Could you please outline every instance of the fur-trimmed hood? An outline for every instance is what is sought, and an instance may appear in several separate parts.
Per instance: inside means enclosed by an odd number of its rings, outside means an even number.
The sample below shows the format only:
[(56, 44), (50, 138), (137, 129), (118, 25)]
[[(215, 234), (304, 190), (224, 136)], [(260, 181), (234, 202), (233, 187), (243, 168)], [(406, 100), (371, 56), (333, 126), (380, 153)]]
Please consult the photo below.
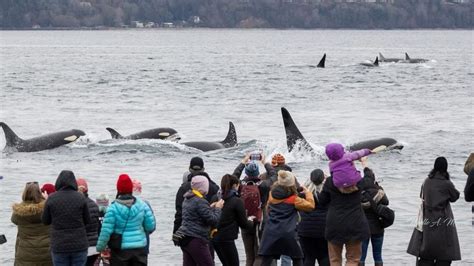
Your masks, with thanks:
[(45, 201), (41, 201), (40, 203), (36, 203), (26, 202), (16, 203), (12, 205), (13, 214), (20, 216), (31, 216), (40, 214), (43, 212), (44, 208)]

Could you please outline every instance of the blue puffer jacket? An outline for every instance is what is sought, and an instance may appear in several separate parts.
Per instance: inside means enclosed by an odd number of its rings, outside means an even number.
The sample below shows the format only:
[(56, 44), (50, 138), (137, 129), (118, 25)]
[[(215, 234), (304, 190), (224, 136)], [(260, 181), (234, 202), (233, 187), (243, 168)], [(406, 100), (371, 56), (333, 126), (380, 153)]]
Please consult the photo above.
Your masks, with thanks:
[(96, 247), (98, 252), (104, 250), (106, 245), (109, 240), (112, 233), (122, 234), (122, 244), (121, 249), (126, 249), (145, 248), (147, 244), (146, 232), (150, 233), (155, 229), (156, 223), (153, 213), (148, 204), (141, 200), (130, 195), (122, 195), (111, 204), (107, 209), (100, 234), (98, 242)]

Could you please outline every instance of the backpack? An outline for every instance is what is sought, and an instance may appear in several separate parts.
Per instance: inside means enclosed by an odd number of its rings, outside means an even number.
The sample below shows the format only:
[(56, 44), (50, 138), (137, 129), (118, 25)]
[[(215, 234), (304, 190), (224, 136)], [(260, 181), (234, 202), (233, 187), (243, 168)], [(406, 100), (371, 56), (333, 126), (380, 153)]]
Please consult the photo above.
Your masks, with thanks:
[(382, 204), (378, 204), (378, 205), (376, 208), (376, 213), (380, 222), (382, 227), (385, 228), (389, 227), (390, 226), (394, 223), (395, 215), (394, 211), (387, 206)]
[(255, 216), (257, 221), (260, 222), (262, 219), (262, 207), (259, 188), (258, 185), (260, 183), (255, 183), (251, 181), (247, 182), (242, 182), (240, 189), (240, 196), (244, 203), (244, 207), (248, 216)]

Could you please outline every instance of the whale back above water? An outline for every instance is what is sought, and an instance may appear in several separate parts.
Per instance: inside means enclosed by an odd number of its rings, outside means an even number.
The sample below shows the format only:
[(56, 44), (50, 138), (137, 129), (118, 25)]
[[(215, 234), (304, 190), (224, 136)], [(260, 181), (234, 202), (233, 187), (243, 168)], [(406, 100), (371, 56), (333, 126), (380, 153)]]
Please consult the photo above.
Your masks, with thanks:
[[(112, 138), (115, 139), (129, 139), (133, 140), (142, 139), (159, 139), (164, 140), (174, 136), (176, 136), (177, 132), (175, 129), (171, 128), (156, 128), (143, 131), (127, 136), (123, 136), (114, 129), (109, 127), (105, 129), (110, 132)], [(175, 138), (179, 140), (179, 137)]]
[(82, 130), (74, 129), (52, 133), (40, 136), (25, 140), (17, 136), (9, 126), (5, 122), (0, 122), (0, 126), (3, 128), (5, 135), (6, 140), (6, 144), (5, 149), (13, 149), (19, 152), (33, 152), (51, 149), (76, 141), (80, 136), (84, 136), (85, 134)]
[(181, 143), (189, 147), (195, 148), (205, 152), (208, 151), (227, 148), (237, 146), (237, 137), (235, 128), (233, 123), (229, 121), (229, 127), (228, 132), (226, 137), (223, 141), (217, 142), (198, 141), (188, 142)]

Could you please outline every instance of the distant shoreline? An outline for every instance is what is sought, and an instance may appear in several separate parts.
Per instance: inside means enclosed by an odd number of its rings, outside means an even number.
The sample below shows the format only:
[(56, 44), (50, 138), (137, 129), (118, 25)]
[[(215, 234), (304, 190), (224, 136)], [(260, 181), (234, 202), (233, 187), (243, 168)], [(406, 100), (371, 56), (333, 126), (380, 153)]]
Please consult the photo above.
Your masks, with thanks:
[(397, 31), (406, 31), (429, 30), (437, 31), (440, 30), (458, 30), (471, 31), (474, 29), (470, 27), (464, 28), (392, 28), (388, 29), (382, 28), (373, 28), (369, 29), (361, 28), (283, 28), (261, 27), (247, 28), (249, 27), (235, 27), (231, 28), (219, 27), (166, 27), (144, 28), (131, 28), (109, 27), (90, 28), (82, 27), (65, 28), (63, 27), (50, 27), (48, 28), (41, 28), (37, 29), (31, 28), (0, 28), (0, 31), (142, 31), (165, 30), (199, 30), (203, 29), (208, 30), (283, 30), (281, 31), (290, 30), (300, 30), (304, 31), (323, 30), (346, 30), (369, 31), (374, 30)]

